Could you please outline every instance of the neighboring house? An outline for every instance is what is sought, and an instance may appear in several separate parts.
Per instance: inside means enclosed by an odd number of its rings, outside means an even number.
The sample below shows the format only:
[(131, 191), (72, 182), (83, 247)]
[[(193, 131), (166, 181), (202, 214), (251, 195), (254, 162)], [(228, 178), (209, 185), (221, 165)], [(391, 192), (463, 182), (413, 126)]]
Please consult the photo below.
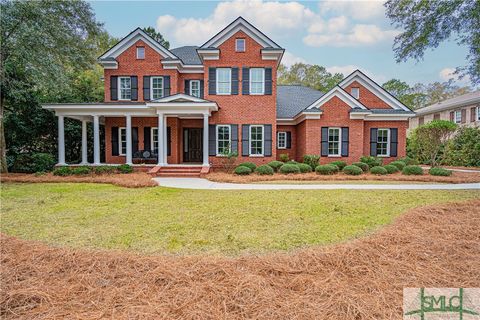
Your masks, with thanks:
[(364, 154), (385, 157), (386, 162), (405, 156), (407, 120), (415, 114), (360, 71), (355, 71), (327, 93), (296, 85), (286, 86), (277, 85), (277, 70), (285, 50), (244, 19), (239, 17), (200, 47), (188, 46), (167, 50), (140, 29), (136, 29), (100, 57), (99, 61), (104, 68), (105, 88), (105, 103), (48, 104), (43, 107), (54, 111), (58, 117), (59, 133), (59, 164), (65, 164), (64, 139), (64, 117), (81, 120), (83, 124), (83, 146), (82, 163), (87, 163), (87, 122), (93, 122), (94, 134), (94, 164), (100, 164), (100, 124), (105, 127), (105, 163), (114, 164), (151, 163), (157, 171), (180, 164), (196, 164), (204, 170), (221, 165), (222, 155), (229, 149), (238, 152), (239, 160), (263, 164), (279, 158), (285, 152), (292, 159), (301, 160), (305, 154), (322, 155), (321, 163), (337, 160), (356, 161)]
[(423, 124), (427, 123), (433, 120), (449, 120), (461, 125), (480, 127), (480, 91), (476, 91), (439, 102), (435, 104), (422, 108), (416, 110), (416, 116), (410, 119), (409, 124), (409, 129), (412, 130)]

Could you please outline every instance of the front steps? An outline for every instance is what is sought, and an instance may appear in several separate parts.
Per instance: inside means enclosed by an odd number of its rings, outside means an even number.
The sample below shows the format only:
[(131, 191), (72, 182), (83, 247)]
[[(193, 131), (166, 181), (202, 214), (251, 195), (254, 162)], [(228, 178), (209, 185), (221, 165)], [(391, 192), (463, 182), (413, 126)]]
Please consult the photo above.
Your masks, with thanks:
[(202, 174), (208, 173), (209, 169), (208, 167), (197, 166), (181, 165), (171, 165), (167, 166), (156, 166), (149, 171), (149, 174), (155, 177), (198, 177)]

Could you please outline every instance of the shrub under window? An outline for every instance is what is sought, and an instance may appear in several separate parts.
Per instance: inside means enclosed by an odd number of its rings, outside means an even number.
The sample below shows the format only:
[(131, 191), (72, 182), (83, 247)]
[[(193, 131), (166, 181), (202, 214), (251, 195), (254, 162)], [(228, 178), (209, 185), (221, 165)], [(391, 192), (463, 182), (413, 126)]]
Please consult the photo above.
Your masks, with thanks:
[(302, 163), (298, 164), (298, 166), (299, 168), (301, 173), (305, 173), (312, 172), (312, 170), (311, 166), (305, 163)]
[(125, 174), (134, 172), (133, 171), (133, 167), (127, 164), (123, 164), (119, 166), (118, 165), (117, 169), (119, 172)]
[(310, 166), (312, 169), (313, 170), (318, 166), (320, 158), (320, 156), (316, 155), (304, 155), (303, 159), (303, 163), (310, 165)]
[(68, 176), (72, 174), (72, 170), (71, 168), (66, 166), (61, 166), (63, 167), (58, 167), (54, 169), (53, 174), (53, 175), (58, 176)]
[(380, 166), (375, 166), (377, 167), (374, 167), (370, 169), (370, 173), (377, 175), (386, 175), (388, 173), (386, 169), (385, 168)]
[(330, 175), (334, 174), (338, 172), (338, 167), (334, 165), (328, 164), (324, 165), (320, 165), (315, 168), (316, 173), (322, 175)]
[(388, 174), (392, 174), (400, 171), (398, 167), (394, 165), (390, 164), (389, 165), (385, 165), (384, 168), (387, 170)]
[(363, 162), (369, 165), (369, 168), (371, 168), (375, 166), (381, 166), (382, 164), (382, 159), (380, 158), (375, 157), (371, 156), (363, 156), (360, 158), (360, 162)]
[(300, 169), (298, 165), (296, 164), (291, 164), (287, 163), (280, 167), (280, 173), (287, 174), (293, 174), (300, 173)]
[(355, 162), (351, 164), (355, 166), (356, 166), (362, 169), (363, 172), (368, 172), (369, 170), (369, 165), (363, 162)]
[(256, 168), (256, 165), (254, 163), (250, 162), (245, 162), (238, 165), (241, 166), (247, 167), (252, 171), (250, 172), (254, 172)]
[(406, 165), (406, 163), (402, 161), (398, 160), (394, 161), (389, 164), (392, 165), (396, 166), (399, 170), (403, 170)]
[(91, 173), (92, 169), (90, 167), (86, 166), (79, 166), (81, 167), (76, 167), (72, 169), (72, 173), (75, 175), (86, 175)]
[(362, 169), (357, 166), (351, 165), (344, 167), (343, 172), (348, 175), (361, 175), (363, 173)]
[(279, 169), (284, 163), (280, 161), (275, 161), (277, 160), (273, 161), (272, 161), (268, 163), (268, 164), (276, 173)]
[(274, 173), (274, 172), (273, 168), (268, 165), (262, 165), (258, 167), (257, 167), (255, 171), (257, 173), (261, 175), (273, 175)]
[(347, 164), (345, 161), (334, 161), (330, 163), (334, 165), (335, 165), (341, 170), (343, 170), (344, 167), (348, 165)]
[(239, 165), (234, 171), (235, 174), (240, 175), (248, 175), (253, 172), (252, 171), (249, 167)]

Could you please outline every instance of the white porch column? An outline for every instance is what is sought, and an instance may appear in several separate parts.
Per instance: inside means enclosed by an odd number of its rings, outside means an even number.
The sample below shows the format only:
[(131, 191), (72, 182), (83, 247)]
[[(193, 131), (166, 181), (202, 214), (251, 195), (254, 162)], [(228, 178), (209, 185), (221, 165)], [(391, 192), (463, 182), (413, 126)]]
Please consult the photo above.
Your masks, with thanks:
[(66, 165), (65, 160), (65, 151), (64, 122), (64, 116), (58, 116), (58, 165)]
[(82, 159), (81, 164), (88, 164), (87, 149), (87, 122), (86, 120), (82, 120)]
[(131, 119), (131, 115), (126, 115), (126, 164), (132, 165), (133, 164), (132, 159), (132, 130)]
[(203, 166), (209, 166), (209, 152), (208, 154), (209, 149), (208, 142), (209, 144), (209, 139), (208, 135), (209, 131), (209, 120), (208, 122), (209, 115), (204, 113), (203, 118)]
[(94, 163), (95, 165), (99, 165), (100, 163), (100, 143), (99, 124), (99, 117), (98, 115), (94, 115), (93, 117), (94, 137)]
[(164, 165), (166, 165), (168, 164), (168, 160), (167, 143), (168, 145), (167, 136), (167, 132), (168, 122), (167, 117), (165, 114), (164, 119), (163, 136), (164, 142), (163, 146), (163, 150), (164, 162), (163, 160)]
[(158, 131), (157, 129), (158, 135), (158, 165), (163, 167), (164, 163), (164, 129), (163, 131), (164, 123), (164, 115), (162, 114), (158, 114)]

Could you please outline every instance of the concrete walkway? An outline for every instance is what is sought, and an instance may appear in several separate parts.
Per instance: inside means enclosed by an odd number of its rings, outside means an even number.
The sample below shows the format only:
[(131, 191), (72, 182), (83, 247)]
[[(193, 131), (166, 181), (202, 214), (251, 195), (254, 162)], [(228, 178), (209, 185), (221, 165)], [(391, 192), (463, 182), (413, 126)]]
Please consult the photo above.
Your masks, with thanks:
[[(446, 169), (452, 171), (458, 172), (473, 173), (480, 173), (480, 170), (476, 169), (468, 169), (452, 168), (448, 168), (448, 167), (444, 169)], [(427, 170), (431, 168), (430, 166), (421, 166), (422, 168)]]
[(475, 189), (480, 190), (480, 183), (450, 184), (246, 184), (213, 182), (202, 178), (158, 178), (152, 178), (161, 186), (174, 188), (187, 189), (227, 190), (326, 190), (345, 189), (368, 190), (376, 190), (380, 189), (387, 190), (456, 190)]

